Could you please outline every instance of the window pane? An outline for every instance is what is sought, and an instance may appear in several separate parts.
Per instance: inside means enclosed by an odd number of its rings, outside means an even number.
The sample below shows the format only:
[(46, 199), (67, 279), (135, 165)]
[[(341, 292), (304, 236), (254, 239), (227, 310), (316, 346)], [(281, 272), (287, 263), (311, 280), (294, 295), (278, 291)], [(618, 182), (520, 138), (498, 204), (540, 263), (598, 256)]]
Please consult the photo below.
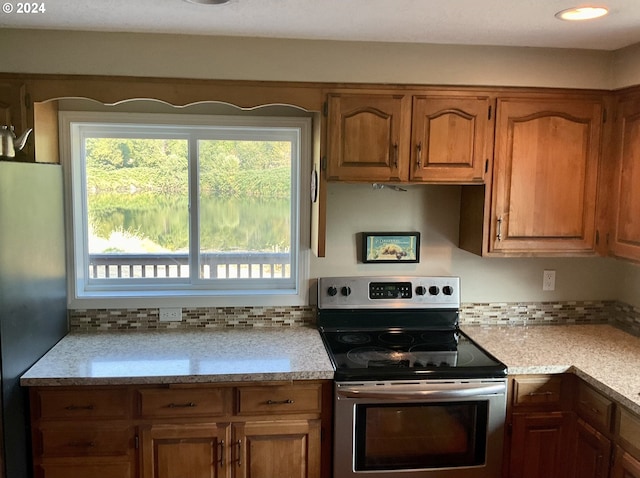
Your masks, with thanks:
[(199, 275), (201, 279), (266, 278), (291, 278), (291, 201), (292, 179), (292, 143), (288, 141), (258, 140), (199, 140), (198, 145), (199, 177)]
[(173, 278), (189, 276), (188, 159), (188, 141), (180, 139), (110, 138), (87, 138), (85, 142), (86, 180), (88, 227), (89, 279)]

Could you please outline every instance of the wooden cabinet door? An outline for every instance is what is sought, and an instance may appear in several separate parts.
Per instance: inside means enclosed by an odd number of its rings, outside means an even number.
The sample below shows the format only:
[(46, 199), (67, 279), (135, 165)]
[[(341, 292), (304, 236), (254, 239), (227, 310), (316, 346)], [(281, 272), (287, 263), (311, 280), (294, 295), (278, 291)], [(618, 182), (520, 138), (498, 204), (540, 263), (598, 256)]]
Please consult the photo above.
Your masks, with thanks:
[(618, 447), (616, 452), (616, 456), (611, 476), (611, 478), (640, 478), (640, 461), (635, 458), (631, 455), (623, 450), (622, 448)]
[(234, 432), (232, 456), (232, 464), (233, 476), (239, 478), (320, 478), (321, 463), (320, 452), (320, 420), (292, 420), (279, 422), (252, 422), (233, 424)]
[(328, 98), (328, 113), (327, 142), (328, 146), (327, 179), (331, 180), (362, 181), (406, 181), (408, 177), (410, 102), (408, 97), (400, 93), (396, 95), (390, 94), (330, 94)]
[(493, 146), (492, 128), (490, 128), (490, 108), (493, 101), (488, 97), (465, 97), (455, 96), (439, 97), (417, 96), (413, 98), (412, 119), (412, 145), (410, 174), (411, 180), (441, 182), (482, 182)]
[(228, 425), (192, 423), (194, 424), (162, 425), (153, 425), (142, 428), (142, 478), (172, 478), (181, 477), (216, 478), (226, 476), (228, 468), (229, 450), (226, 446), (227, 440)]
[(601, 102), (595, 100), (555, 97), (547, 99), (498, 98), (497, 108), (490, 251), (541, 255), (558, 253), (569, 254), (593, 253), (595, 246), (596, 190), (601, 143), (602, 117), (603, 108)]
[(573, 426), (573, 414), (566, 412), (549, 412), (547, 413), (513, 414), (512, 423), (512, 431), (511, 450), (509, 468), (509, 478), (565, 478), (570, 475), (570, 467), (573, 462), (571, 441)]
[(640, 98), (636, 97), (622, 100), (618, 106), (617, 133), (617, 166), (615, 187), (613, 237), (610, 241), (610, 249), (614, 255), (634, 260), (640, 260), (640, 220), (638, 216), (640, 209), (640, 149)]
[(611, 455), (611, 441), (588, 424), (579, 418), (577, 421), (577, 429), (574, 472), (574, 478), (608, 478)]

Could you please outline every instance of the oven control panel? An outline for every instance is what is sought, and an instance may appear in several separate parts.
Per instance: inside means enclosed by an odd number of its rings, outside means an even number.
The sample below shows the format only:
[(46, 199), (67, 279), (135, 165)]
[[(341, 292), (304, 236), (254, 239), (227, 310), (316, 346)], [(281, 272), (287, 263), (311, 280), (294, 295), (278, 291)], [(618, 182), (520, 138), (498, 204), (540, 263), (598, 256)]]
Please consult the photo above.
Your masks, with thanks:
[(369, 299), (410, 299), (412, 296), (412, 284), (409, 282), (400, 282), (396, 283), (388, 282), (371, 282), (369, 285)]
[(460, 308), (459, 277), (374, 277), (364, 276), (362, 277), (331, 277), (318, 279), (318, 307), (322, 309), (355, 308)]

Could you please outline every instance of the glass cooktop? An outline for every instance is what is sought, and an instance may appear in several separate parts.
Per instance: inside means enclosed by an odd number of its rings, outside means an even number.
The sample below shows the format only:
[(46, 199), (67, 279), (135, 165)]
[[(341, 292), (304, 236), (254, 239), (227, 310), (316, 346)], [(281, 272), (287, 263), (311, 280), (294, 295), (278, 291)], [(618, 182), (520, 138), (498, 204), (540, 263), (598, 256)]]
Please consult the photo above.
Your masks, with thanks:
[(359, 330), (340, 329), (336, 330), (321, 330), (321, 334), (335, 369), (335, 378), (339, 380), (363, 379), (370, 380), (384, 380), (399, 379), (504, 377), (506, 373), (506, 366), (490, 355), (459, 330), (415, 330), (399, 329)]

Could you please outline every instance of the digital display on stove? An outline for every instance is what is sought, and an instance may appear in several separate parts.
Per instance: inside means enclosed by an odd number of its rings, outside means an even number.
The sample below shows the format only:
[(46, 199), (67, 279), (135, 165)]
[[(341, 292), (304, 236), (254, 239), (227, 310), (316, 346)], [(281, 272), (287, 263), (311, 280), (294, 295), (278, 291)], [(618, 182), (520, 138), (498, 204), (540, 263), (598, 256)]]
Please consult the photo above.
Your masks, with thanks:
[(412, 297), (412, 284), (409, 282), (396, 282), (392, 283), (378, 282), (371, 282), (369, 285), (369, 299), (408, 299)]

